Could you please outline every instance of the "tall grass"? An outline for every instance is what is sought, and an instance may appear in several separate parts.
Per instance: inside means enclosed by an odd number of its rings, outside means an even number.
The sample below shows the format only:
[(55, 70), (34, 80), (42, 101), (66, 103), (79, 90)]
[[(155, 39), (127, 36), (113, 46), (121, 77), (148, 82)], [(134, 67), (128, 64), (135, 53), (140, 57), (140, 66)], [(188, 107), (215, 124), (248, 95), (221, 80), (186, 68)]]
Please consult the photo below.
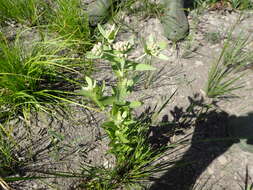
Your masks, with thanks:
[(11, 116), (15, 116), (15, 114), (20, 114), (24, 115), (27, 111), (30, 112), (33, 110), (50, 112), (51, 108), (57, 108), (57, 106), (61, 105), (64, 99), (72, 94), (72, 93), (67, 90), (75, 84), (74, 80), (71, 80), (71, 75), (79, 73), (72, 68), (75, 66), (74, 58), (66, 57), (63, 53), (68, 51), (68, 48), (73, 45), (66, 40), (57, 39), (31, 43), (32, 45), (22, 43), (18, 36), (15, 43), (11, 43), (1, 34), (0, 47), (0, 109), (1, 111), (0, 118)]
[(216, 5), (214, 4), (219, 3), (219, 7), (221, 8), (230, 7), (234, 9), (238, 9), (242, 10), (247, 9), (252, 9), (253, 7), (253, 2), (250, 0), (197, 0), (194, 2), (196, 7), (211, 6)]
[(88, 17), (87, 13), (83, 10), (81, 3), (79, 0), (56, 0), (54, 3), (54, 7), (51, 7), (51, 14), (49, 17), (49, 27), (55, 32), (56, 32), (62, 36), (76, 40), (79, 40), (79, 43), (83, 44), (87, 44), (90, 40), (90, 31)]
[(19, 146), (16, 141), (12, 135), (13, 132), (13, 128), (4, 126), (0, 124), (0, 178), (3, 177), (5, 177), (11, 174), (15, 173), (15, 170), (22, 165), (22, 161), (17, 157)]
[(253, 50), (247, 50), (246, 48), (248, 44), (248, 38), (238, 37), (235, 41), (230, 34), (223, 47), (222, 51), (217, 61), (212, 65), (210, 70), (208, 74), (208, 80), (206, 89), (206, 93), (209, 98), (215, 98), (231, 96), (235, 90), (242, 88), (244, 84), (239, 82), (240, 78), (245, 74), (240, 72), (247, 68), (247, 66), (253, 62)]
[(13, 20), (24, 24), (34, 25), (36, 23), (43, 12), (43, 6), (46, 3), (42, 0), (0, 0), (0, 23), (4, 21), (9, 21)]
[(77, 44), (86, 47), (89, 43), (91, 37), (88, 16), (82, 5), (80, 0), (57, 0), (53, 1), (39, 0), (0, 0), (0, 24), (8, 23), (17, 24), (14, 22), (17, 22), (31, 26), (38, 26), (45, 25), (49, 27), (53, 33), (58, 33), (59, 35), (68, 39), (78, 40)]

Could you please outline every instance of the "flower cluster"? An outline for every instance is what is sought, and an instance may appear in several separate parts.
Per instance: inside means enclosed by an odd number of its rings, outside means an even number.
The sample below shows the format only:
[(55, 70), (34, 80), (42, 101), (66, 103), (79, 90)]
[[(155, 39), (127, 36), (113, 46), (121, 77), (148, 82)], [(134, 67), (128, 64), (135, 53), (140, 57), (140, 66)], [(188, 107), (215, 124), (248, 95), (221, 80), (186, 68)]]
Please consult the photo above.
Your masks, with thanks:
[(167, 43), (163, 41), (159, 42), (156, 41), (152, 35), (150, 35), (146, 41), (145, 44), (144, 49), (145, 55), (157, 57), (160, 59), (164, 60), (168, 60), (168, 57), (165, 55), (161, 53), (163, 49), (164, 50), (167, 46)]
[(151, 55), (155, 56), (159, 56), (161, 49), (158, 45), (157, 43), (153, 42), (149, 44), (148, 44), (147, 48), (150, 54)]
[(103, 46), (101, 42), (97, 42), (99, 43), (95, 44), (91, 51), (92, 55), (93, 55), (97, 57), (102, 57), (103, 55)]
[(113, 48), (118, 51), (125, 53), (126, 52), (130, 49), (131, 49), (132, 45), (133, 46), (131, 42), (129, 41), (118, 41), (120, 42), (115, 42), (117, 43), (113, 44)]

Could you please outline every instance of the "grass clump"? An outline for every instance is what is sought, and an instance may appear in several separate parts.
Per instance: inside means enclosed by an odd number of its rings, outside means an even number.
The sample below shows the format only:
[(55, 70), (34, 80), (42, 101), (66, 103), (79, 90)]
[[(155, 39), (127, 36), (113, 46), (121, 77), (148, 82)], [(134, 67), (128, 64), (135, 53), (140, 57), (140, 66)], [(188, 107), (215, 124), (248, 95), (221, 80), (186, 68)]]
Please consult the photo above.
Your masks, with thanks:
[(253, 4), (251, 0), (198, 0), (194, 2), (196, 8), (205, 7), (210, 7), (214, 9), (220, 9), (229, 8), (243, 10), (247, 9), (251, 9), (253, 8)]
[(25, 24), (33, 25), (36, 24), (40, 17), (43, 13), (43, 8), (45, 4), (45, 2), (40, 0), (0, 0), (0, 22), (7, 21), (11, 21), (11, 20)]
[(234, 96), (232, 92), (245, 86), (241, 83), (238, 83), (239, 79), (244, 75), (244, 73), (240, 74), (238, 73), (246, 69), (248, 65), (252, 63), (253, 59), (253, 52), (250, 50), (246, 50), (245, 47), (247, 47), (248, 42), (248, 38), (244, 38), (240, 37), (235, 40), (232, 39), (231, 34), (225, 43), (221, 53), (217, 61), (212, 65), (210, 70), (208, 74), (208, 81), (206, 91), (206, 95), (210, 98), (218, 98), (230, 96)]
[(48, 19), (49, 19), (49, 27), (52, 31), (56, 32), (62, 36), (76, 40), (78, 40), (78, 43), (88, 45), (91, 37), (91, 35), (87, 13), (83, 10), (81, 3), (79, 0), (56, 0), (50, 11), (51, 13)]
[(75, 44), (81, 45), (85, 48), (90, 45), (90, 41), (91, 35), (87, 12), (84, 9), (84, 7), (79, 0), (58, 0), (54, 1), (38, 0), (0, 0), (0, 23), (4, 24), (5, 23), (17, 22), (23, 24), (31, 26), (49, 27), (53, 33), (57, 33), (61, 36), (67, 39), (77, 40)]
[(250, 0), (230, 0), (229, 2), (232, 7), (232, 8), (237, 9), (243, 10), (246, 9), (252, 9), (253, 7), (253, 2)]
[(32, 46), (22, 43), (18, 36), (15, 43), (11, 43), (1, 34), (0, 47), (0, 109), (1, 111), (0, 118), (7, 118), (10, 116), (14, 117), (17, 114), (26, 115), (24, 114), (33, 110), (40, 111), (44, 111), (50, 113), (51, 108), (59, 108), (65, 98), (71, 95), (70, 87), (74, 85), (74, 80), (71, 80), (71, 74), (78, 73), (72, 68), (76, 65), (73, 58), (63, 56), (64, 51), (66, 52), (68, 47), (72, 47), (70, 42), (59, 39), (50, 40), (38, 42), (32, 42)]
[(24, 165), (25, 161), (25, 159), (22, 159), (18, 157), (18, 155), (20, 148), (18, 144), (14, 138), (12, 134), (13, 134), (13, 127), (0, 125), (0, 179), (1, 177), (3, 178), (9, 175), (14, 174)]

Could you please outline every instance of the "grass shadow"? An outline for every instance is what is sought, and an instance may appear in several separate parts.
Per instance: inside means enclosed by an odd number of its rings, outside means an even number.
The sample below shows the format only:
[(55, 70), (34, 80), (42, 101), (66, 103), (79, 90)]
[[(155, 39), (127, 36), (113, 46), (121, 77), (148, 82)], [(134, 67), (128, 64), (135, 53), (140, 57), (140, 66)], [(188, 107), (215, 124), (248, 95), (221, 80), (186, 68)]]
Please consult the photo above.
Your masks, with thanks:
[(190, 142), (190, 146), (188, 150), (184, 150), (183, 154), (177, 162), (160, 176), (156, 178), (152, 179), (153, 183), (149, 189), (152, 190), (161, 190), (165, 189), (176, 190), (188, 190), (193, 188), (198, 177), (202, 174), (212, 161), (225, 152), (232, 145), (238, 141), (238, 140), (229, 136), (228, 129), (228, 121), (236, 116), (231, 116), (225, 112), (206, 108), (204, 102), (203, 98), (197, 99), (197, 95), (196, 97), (189, 97), (190, 105), (185, 111), (181, 108), (175, 107), (173, 111), (171, 112), (174, 118), (174, 122), (178, 130), (174, 130), (172, 134), (177, 135), (177, 132), (184, 133), (185, 129), (194, 126), (194, 130)]
[(155, 144), (159, 144), (159, 148), (160, 147), (167, 145), (169, 143), (173, 143), (169, 140), (174, 136), (183, 135), (185, 135), (185, 131), (193, 126), (197, 119), (200, 119), (209, 109), (209, 108), (205, 103), (204, 105), (204, 101), (203, 97), (200, 97), (199, 94), (196, 94), (192, 97), (188, 97), (189, 104), (187, 108), (186, 108), (175, 106), (173, 110), (171, 110), (169, 114), (165, 114), (162, 118), (160, 122), (155, 126), (152, 126), (150, 130), (150, 141), (151, 145), (156, 147), (157, 145)]

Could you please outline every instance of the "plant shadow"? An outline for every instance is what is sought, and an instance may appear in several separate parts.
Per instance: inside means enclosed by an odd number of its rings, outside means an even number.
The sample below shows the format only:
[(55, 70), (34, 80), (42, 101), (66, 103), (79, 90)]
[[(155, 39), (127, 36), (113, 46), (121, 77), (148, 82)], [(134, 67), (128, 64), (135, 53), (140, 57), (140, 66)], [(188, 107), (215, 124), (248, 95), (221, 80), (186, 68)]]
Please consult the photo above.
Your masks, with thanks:
[(171, 110), (169, 114), (164, 114), (160, 122), (155, 126), (151, 126), (150, 131), (150, 135), (149, 139), (151, 146), (155, 148), (159, 148), (165, 146), (169, 143), (172, 143), (171, 139), (172, 137), (185, 135), (185, 131), (193, 126), (197, 119), (198, 120), (199, 120), (208, 112), (209, 108), (204, 102), (204, 101), (203, 97), (200, 97), (199, 94), (196, 94), (192, 97), (188, 97), (189, 104), (187, 108), (186, 109), (182, 107), (175, 106), (173, 110)]
[[(167, 170), (156, 177), (151, 179), (152, 183), (148, 189), (151, 190), (180, 190), (186, 190), (193, 189), (198, 178), (206, 169), (212, 161), (224, 153), (235, 143), (239, 142), (240, 137), (232, 137), (230, 134), (231, 128), (231, 119), (239, 121), (246, 119), (245, 116), (237, 117), (229, 114), (221, 110), (212, 109), (205, 104), (203, 98), (196, 95), (192, 98), (188, 97), (190, 104), (186, 109), (176, 107), (170, 112), (173, 117), (173, 123), (170, 123), (171, 125), (156, 128), (151, 139), (151, 145), (155, 148), (170, 144), (173, 136), (189, 134), (189, 128), (193, 130), (192, 136), (189, 140), (189, 148), (183, 150), (183, 154), (173, 165), (166, 169)], [(169, 120), (167, 114), (163, 119), (162, 123)], [(246, 116), (250, 118), (250, 115)]]

